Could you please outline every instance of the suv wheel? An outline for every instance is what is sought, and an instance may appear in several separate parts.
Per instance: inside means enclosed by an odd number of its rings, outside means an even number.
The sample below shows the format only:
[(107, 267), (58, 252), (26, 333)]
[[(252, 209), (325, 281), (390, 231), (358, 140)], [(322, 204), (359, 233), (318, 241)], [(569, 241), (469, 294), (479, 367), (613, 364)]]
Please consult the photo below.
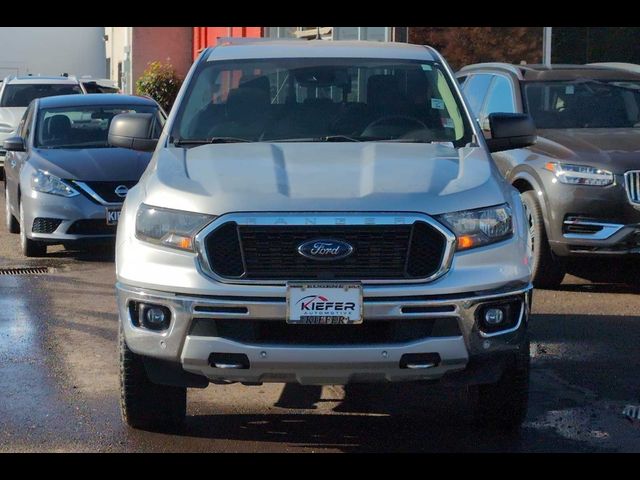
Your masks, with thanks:
[(525, 419), (528, 407), (530, 366), (530, 344), (528, 339), (526, 344), (516, 356), (511, 365), (506, 368), (500, 380), (496, 384), (480, 385), (475, 387), (476, 405), (476, 419), (480, 426), (509, 431), (517, 430)]
[(23, 255), (27, 257), (41, 257), (46, 256), (46, 244), (42, 242), (29, 239), (26, 234), (27, 228), (25, 227), (24, 212), (22, 201), (19, 202), (20, 230), (20, 242)]
[(5, 184), (5, 213), (6, 227), (9, 232), (13, 234), (19, 233), (20, 229), (19, 223), (15, 217), (11, 212), (10, 208), (8, 187)]
[(541, 208), (534, 191), (526, 191), (520, 195), (524, 205), (530, 233), (530, 243), (529, 247), (531, 252), (532, 281), (535, 287), (551, 289), (560, 285), (566, 273), (564, 262), (554, 255), (549, 245), (545, 227)]
[(122, 417), (125, 423), (134, 428), (161, 431), (176, 431), (183, 425), (186, 415), (186, 408), (187, 388), (176, 387), (154, 384), (147, 377), (142, 357), (132, 352), (126, 344), (121, 326), (119, 332), (120, 378), (120, 405)]

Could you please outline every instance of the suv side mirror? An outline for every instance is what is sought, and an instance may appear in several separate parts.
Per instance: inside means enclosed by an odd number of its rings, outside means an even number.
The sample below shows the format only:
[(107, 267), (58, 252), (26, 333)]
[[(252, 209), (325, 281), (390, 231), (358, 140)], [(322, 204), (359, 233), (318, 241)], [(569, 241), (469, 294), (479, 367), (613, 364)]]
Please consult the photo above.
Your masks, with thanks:
[(526, 114), (504, 113), (493, 113), (489, 115), (489, 122), (491, 134), (491, 138), (486, 140), (490, 153), (526, 147), (534, 144), (537, 139), (537, 135), (535, 125), (531, 116)]
[(6, 139), (3, 143), (3, 148), (7, 151), (25, 152), (25, 143), (23, 138), (19, 136), (13, 136)]
[(151, 113), (125, 113), (114, 116), (109, 128), (108, 137), (109, 146), (125, 148), (141, 151), (153, 151), (156, 147), (159, 138), (154, 138), (155, 115)]

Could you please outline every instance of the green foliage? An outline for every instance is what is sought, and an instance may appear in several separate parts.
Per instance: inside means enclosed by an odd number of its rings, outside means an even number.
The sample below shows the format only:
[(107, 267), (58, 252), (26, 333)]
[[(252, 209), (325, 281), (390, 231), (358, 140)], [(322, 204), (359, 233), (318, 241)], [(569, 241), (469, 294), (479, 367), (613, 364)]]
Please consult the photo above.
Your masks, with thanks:
[(143, 74), (136, 82), (136, 90), (138, 95), (148, 95), (159, 103), (166, 112), (170, 111), (182, 83), (182, 79), (177, 74), (171, 63), (162, 63), (158, 61), (154, 61), (149, 63)]

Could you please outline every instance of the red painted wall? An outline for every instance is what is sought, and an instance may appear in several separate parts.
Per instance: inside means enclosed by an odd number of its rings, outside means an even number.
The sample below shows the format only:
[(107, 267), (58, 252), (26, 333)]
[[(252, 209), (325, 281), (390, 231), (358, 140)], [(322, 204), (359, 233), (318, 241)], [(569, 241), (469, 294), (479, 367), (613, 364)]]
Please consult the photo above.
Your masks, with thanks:
[(246, 37), (255, 38), (262, 37), (263, 33), (263, 27), (193, 27), (193, 59), (195, 60), (202, 49), (211, 46), (215, 46), (217, 42), (217, 38), (226, 37)]

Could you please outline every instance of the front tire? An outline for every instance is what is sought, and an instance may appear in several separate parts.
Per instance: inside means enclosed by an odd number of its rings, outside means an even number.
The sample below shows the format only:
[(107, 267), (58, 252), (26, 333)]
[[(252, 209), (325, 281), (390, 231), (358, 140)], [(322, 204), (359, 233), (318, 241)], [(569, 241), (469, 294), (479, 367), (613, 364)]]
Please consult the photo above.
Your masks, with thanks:
[(506, 431), (513, 431), (520, 428), (526, 417), (528, 406), (530, 370), (530, 344), (528, 340), (526, 344), (516, 356), (512, 363), (506, 368), (500, 380), (496, 384), (480, 385), (475, 387), (476, 401), (476, 419), (479, 426)]
[(521, 194), (521, 198), (525, 208), (525, 212), (531, 238), (530, 240), (531, 258), (532, 280), (533, 285), (538, 288), (551, 289), (556, 288), (561, 284), (566, 272), (565, 264), (551, 251), (546, 231), (541, 207), (537, 199), (534, 191), (527, 191)]
[(9, 192), (8, 188), (5, 183), (5, 215), (6, 227), (9, 233), (16, 234), (20, 232), (20, 226), (18, 221), (15, 217), (11, 212), (9, 198)]
[(21, 200), (19, 204), (20, 228), (20, 237), (21, 249), (24, 256), (29, 257), (46, 257), (47, 249), (46, 243), (29, 239), (26, 234), (27, 230), (25, 223), (24, 210), (22, 202)]
[(120, 405), (122, 418), (125, 423), (131, 427), (139, 429), (158, 431), (173, 431), (178, 430), (183, 426), (186, 415), (187, 388), (181, 387), (174, 387), (155, 384), (150, 381), (146, 373), (142, 357), (131, 351), (126, 344), (121, 326), (119, 332), (120, 378)]

